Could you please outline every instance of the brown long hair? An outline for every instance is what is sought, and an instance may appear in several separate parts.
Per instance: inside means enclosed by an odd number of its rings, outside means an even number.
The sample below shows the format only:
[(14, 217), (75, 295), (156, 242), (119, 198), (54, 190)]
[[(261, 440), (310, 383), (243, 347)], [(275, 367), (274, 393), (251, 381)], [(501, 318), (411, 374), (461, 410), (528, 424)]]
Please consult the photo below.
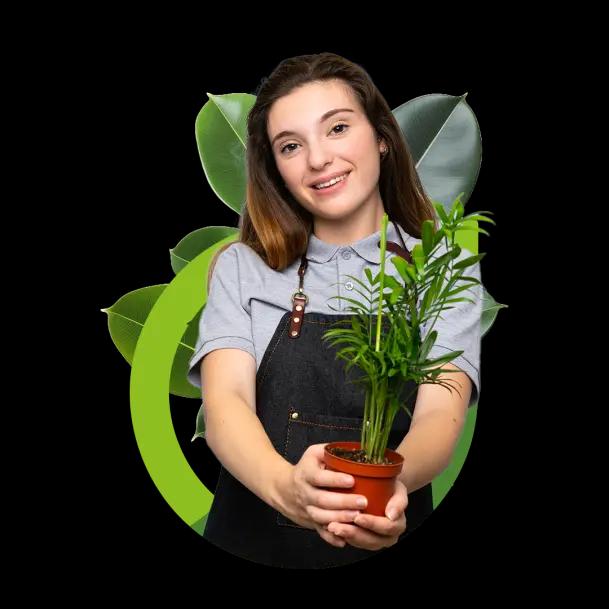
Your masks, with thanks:
[[(402, 131), (386, 101), (364, 68), (336, 54), (324, 52), (319, 54), (302, 55), (282, 60), (261, 87), (247, 120), (248, 133), (246, 150), (247, 170), (246, 203), (239, 222), (239, 241), (248, 245), (272, 268), (279, 271), (283, 270), (306, 252), (313, 223), (313, 215), (294, 198), (285, 185), (276, 165), (267, 133), (268, 114), (273, 103), (306, 83), (340, 79), (350, 86), (372, 126), (388, 146), (388, 153), (382, 158), (379, 181), (379, 192), (390, 221), (394, 221), (410, 234), (420, 239), (423, 220), (437, 221), (433, 204), (424, 191), (408, 146)], [(209, 281), (217, 256), (234, 242), (230, 242), (217, 252), (210, 266)]]

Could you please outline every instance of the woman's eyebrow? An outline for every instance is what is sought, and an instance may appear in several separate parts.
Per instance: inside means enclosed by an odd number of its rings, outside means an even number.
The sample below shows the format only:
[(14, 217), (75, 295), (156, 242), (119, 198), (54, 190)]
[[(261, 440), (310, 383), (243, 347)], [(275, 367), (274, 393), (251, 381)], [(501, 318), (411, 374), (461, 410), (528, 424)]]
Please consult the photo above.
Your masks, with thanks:
[[(341, 112), (354, 112), (354, 110), (349, 108), (337, 108), (328, 111), (321, 116), (319, 120), (319, 124), (321, 124), (329, 118), (335, 114)], [(273, 139), (271, 145), (272, 146), (274, 145), (276, 140), (282, 137), (289, 135), (299, 135), (293, 131), (284, 130), (276, 135)]]

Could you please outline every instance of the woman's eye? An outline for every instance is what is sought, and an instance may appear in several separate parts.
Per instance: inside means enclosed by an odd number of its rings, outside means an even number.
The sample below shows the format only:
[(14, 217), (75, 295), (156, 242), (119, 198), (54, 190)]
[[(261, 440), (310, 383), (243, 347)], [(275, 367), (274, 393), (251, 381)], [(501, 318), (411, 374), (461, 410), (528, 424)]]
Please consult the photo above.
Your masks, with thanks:
[[(349, 128), (347, 124), (340, 123), (340, 124), (335, 125), (331, 130), (331, 132), (333, 132), (337, 134), (342, 134), (346, 130), (342, 130), (338, 132), (333, 131), (339, 127), (345, 127)], [(297, 146), (297, 144), (292, 143), (286, 145), (281, 148), (280, 153), (280, 154), (284, 154), (284, 150), (290, 146)], [(293, 149), (292, 149), (287, 152), (292, 152), (295, 150)]]
[[(288, 144), (282, 148), (280, 152), (282, 155), (284, 152), (284, 150), (290, 146), (294, 146), (297, 144)], [(290, 152), (294, 151), (292, 150), (288, 151)]]
[[(342, 126), (344, 127), (348, 127), (348, 125), (346, 124), (341, 124), (343, 123), (339, 124), (338, 124), (331, 129), (333, 130), (337, 128)], [(342, 133), (345, 131), (341, 131), (338, 133)]]

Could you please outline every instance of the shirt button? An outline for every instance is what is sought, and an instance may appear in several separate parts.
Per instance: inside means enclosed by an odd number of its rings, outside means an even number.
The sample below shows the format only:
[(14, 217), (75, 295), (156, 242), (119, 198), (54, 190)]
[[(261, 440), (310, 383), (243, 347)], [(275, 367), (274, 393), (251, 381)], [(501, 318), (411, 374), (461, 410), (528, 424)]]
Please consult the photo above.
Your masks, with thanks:
[(353, 282), (349, 281), (347, 283), (346, 281), (345, 288), (348, 290), (352, 290), (353, 288)]
[(342, 256), (344, 260), (350, 259), (351, 255), (351, 254), (348, 249), (347, 251), (346, 249), (344, 250), (342, 250)]

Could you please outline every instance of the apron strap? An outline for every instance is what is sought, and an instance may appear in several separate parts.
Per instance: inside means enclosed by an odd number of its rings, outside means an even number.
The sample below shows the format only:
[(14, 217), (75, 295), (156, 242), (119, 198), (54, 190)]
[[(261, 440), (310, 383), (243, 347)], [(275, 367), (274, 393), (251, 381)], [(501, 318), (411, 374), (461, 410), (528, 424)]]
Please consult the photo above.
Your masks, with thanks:
[(301, 262), (298, 272), (299, 278), (299, 289), (292, 296), (293, 307), (290, 319), (290, 328), (288, 336), (293, 339), (298, 338), (301, 330), (306, 304), (308, 304), (308, 297), (303, 290), (303, 281), (308, 263), (306, 253), (302, 255)]
[[(401, 234), (395, 222), (396, 221), (392, 221), (395, 229), (402, 243), (403, 248), (396, 243), (391, 241), (386, 241), (386, 248), (390, 251), (398, 255), (406, 260), (412, 264), (412, 258), (410, 253), (406, 247), (405, 243)], [(379, 249), (381, 244), (379, 240), (378, 245)]]

